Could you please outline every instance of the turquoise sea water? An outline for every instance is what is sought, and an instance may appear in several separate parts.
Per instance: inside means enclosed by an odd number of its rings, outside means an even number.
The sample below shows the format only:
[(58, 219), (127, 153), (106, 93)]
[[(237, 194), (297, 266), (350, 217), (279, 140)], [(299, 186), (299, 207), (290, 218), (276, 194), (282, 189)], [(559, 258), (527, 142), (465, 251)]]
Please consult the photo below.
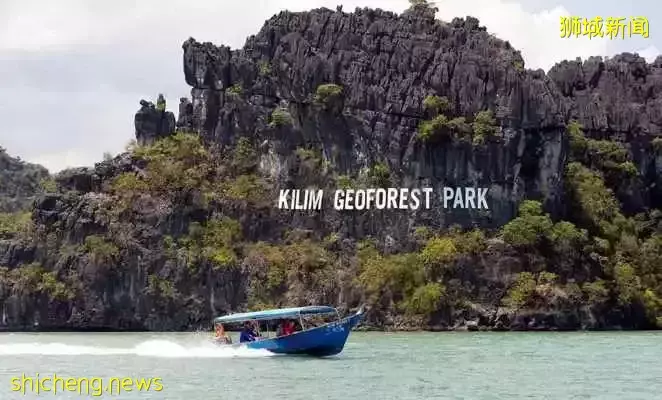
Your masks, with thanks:
[(270, 355), (259, 351), (222, 349), (211, 345), (204, 334), (0, 334), (0, 399), (56, 398), (61, 399), (94, 398), (73, 393), (12, 393), (11, 379), (22, 374), (82, 378), (125, 378), (162, 378), (163, 391), (136, 391), (111, 395), (107, 393), (99, 398), (134, 399), (285, 399), (289, 400), (366, 399), (396, 400), (449, 399), (485, 400), (490, 399), (590, 399), (611, 400), (662, 399), (662, 334), (652, 333), (367, 333), (353, 332), (344, 352), (335, 357), (324, 359)]

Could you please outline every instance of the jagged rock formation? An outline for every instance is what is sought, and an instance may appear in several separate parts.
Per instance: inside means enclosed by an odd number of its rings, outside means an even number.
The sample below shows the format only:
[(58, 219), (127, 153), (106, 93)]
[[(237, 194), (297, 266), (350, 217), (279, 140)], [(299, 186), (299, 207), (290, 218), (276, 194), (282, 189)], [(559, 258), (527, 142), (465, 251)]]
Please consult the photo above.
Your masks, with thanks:
[[(415, 7), (400, 16), (379, 10), (359, 9), (350, 14), (324, 9), (308, 14), (283, 12), (271, 19), (240, 51), (189, 40), (184, 43), (184, 70), (187, 83), (192, 86), (192, 103), (180, 110), (180, 125), (198, 132), (211, 141), (229, 144), (244, 134), (260, 143), (266, 138), (271, 144), (264, 158), (278, 157), (277, 165), (286, 166), (294, 148), (304, 146), (323, 148), (324, 158), (344, 172), (357, 171), (384, 160), (402, 186), (431, 185), (490, 187), (490, 213), (452, 209), (418, 213), (415, 220), (402, 221), (394, 231), (405, 232), (418, 223), (460, 224), (467, 226), (497, 227), (512, 219), (522, 198), (540, 198), (554, 215), (562, 215), (562, 178), (565, 159), (563, 133), (566, 122), (577, 118), (591, 138), (610, 138), (626, 144), (644, 179), (618, 195), (628, 212), (641, 212), (660, 199), (659, 158), (651, 146), (651, 139), (660, 133), (660, 59), (649, 66), (642, 57), (626, 53), (606, 61), (594, 57), (583, 63), (563, 61), (545, 75), (543, 71), (523, 71), (521, 55), (510, 44), (492, 37), (474, 18), (456, 19), (448, 24), (436, 20), (427, 7)], [(485, 150), (466, 145), (421, 146), (415, 139), (417, 125), (425, 118), (422, 102), (428, 94), (446, 95), (455, 106), (454, 114), (468, 117), (483, 109), (495, 110), (504, 141), (489, 144)], [(313, 99), (317, 86), (331, 82), (343, 86), (342, 111), (333, 115), (315, 106)], [(287, 108), (292, 117), (292, 125), (275, 129), (269, 126), (269, 115), (279, 107)], [(233, 95), (232, 87), (241, 87), (242, 96)]]
[[(279, 165), (288, 165), (287, 158), (297, 146), (321, 147), (327, 160), (347, 174), (383, 161), (403, 185), (464, 186), (490, 187), (491, 213), (437, 210), (418, 217), (422, 220), (497, 227), (512, 218), (521, 199), (525, 197), (543, 198), (551, 207), (558, 203), (561, 171), (563, 161), (561, 95), (543, 73), (526, 73), (516, 67), (523, 59), (509, 44), (489, 35), (476, 19), (456, 20), (449, 24), (438, 22), (427, 8), (408, 11), (401, 16), (380, 10), (358, 9), (351, 14), (323, 9), (307, 14), (283, 12), (270, 20), (256, 36), (249, 38), (244, 48), (236, 51), (190, 40), (184, 44), (184, 70), (187, 83), (192, 86), (192, 113), (179, 118), (190, 120), (190, 127), (212, 141), (230, 143), (243, 135), (271, 142)], [(455, 104), (454, 115), (470, 116), (483, 109), (500, 109), (500, 123), (505, 143), (491, 143), (484, 151), (476, 151), (470, 146), (422, 146), (415, 141), (416, 127), (425, 117), (422, 102), (429, 94), (445, 95)], [(344, 89), (339, 112), (332, 113), (315, 106), (313, 98), (318, 86), (326, 83), (340, 84)], [(278, 107), (285, 107), (292, 116), (293, 125), (275, 130), (269, 127), (269, 115)], [(395, 230), (407, 233), (411, 221), (401, 221)], [(241, 87), (242, 96), (232, 94), (233, 87)]]
[[(178, 117), (143, 100), (135, 119), (137, 143), (146, 146), (179, 130), (198, 133), (221, 157), (201, 165), (223, 164), (218, 186), (239, 182), (248, 186), (205, 190), (176, 193), (169, 186), (190, 184), (166, 180), (180, 170), (196, 185), (201, 179), (181, 159), (171, 165), (155, 156), (164, 175), (154, 196), (148, 163), (134, 154), (125, 154), (90, 168), (65, 171), (57, 177), (59, 192), (43, 196), (34, 209), (34, 238), (0, 242), (0, 328), (29, 329), (36, 323), (45, 328), (190, 329), (204, 325), (214, 314), (242, 309), (264, 282), (283, 276), (288, 278), (281, 300), (290, 304), (331, 303), (347, 309), (371, 297), (354, 281), (359, 272), (352, 257), (360, 240), (374, 236), (385, 254), (413, 251), (420, 243), (414, 236), (417, 227), (441, 228), (456, 224), (495, 230), (514, 218), (523, 199), (539, 199), (556, 219), (571, 216), (564, 175), (571, 151), (566, 126), (572, 118), (580, 121), (588, 138), (609, 138), (623, 143), (640, 174), (615, 190), (627, 215), (661, 206), (658, 179), (662, 161), (652, 139), (660, 134), (660, 98), (662, 59), (650, 64), (629, 53), (610, 59), (560, 63), (549, 72), (524, 70), (521, 55), (507, 43), (492, 36), (473, 18), (441, 22), (427, 6), (417, 6), (400, 15), (379, 10), (358, 9), (351, 13), (321, 9), (300, 13), (282, 12), (271, 19), (238, 50), (188, 39), (183, 46), (183, 66), (192, 99), (180, 98)], [(485, 249), (455, 260), (452, 276), (435, 277), (446, 285), (446, 292), (463, 296), (462, 306), (446, 304), (432, 314), (430, 324), (446, 328), (470, 326), (498, 329), (536, 329), (596, 327), (648, 327), (646, 317), (638, 308), (625, 309), (605, 294), (600, 307), (579, 307), (566, 292), (553, 291), (552, 306), (533, 305), (529, 313), (513, 313), (500, 304), (515, 274), (555, 267), (566, 284), (592, 282), (600, 273), (603, 256), (576, 251), (571, 262), (547, 248), (523, 250), (493, 238)], [(346, 212), (328, 208), (313, 214), (275, 210), (277, 189), (309, 186), (336, 188), (342, 175), (354, 180), (381, 164), (386, 165), (385, 179), (390, 186), (489, 186), (489, 210), (447, 209)], [(423, 104), (430, 95), (448, 97), (452, 116), (473, 120), (482, 110), (494, 110), (498, 130), (481, 145), (449, 138), (427, 142), (420, 140), (418, 128), (431, 117)], [(267, 260), (274, 248), (263, 249), (259, 257), (251, 249), (229, 250), (230, 227), (209, 233), (222, 251), (208, 257), (233, 268), (217, 268), (212, 261), (189, 262), (203, 251), (192, 246), (212, 239), (204, 235), (191, 239), (195, 224), (211, 224), (217, 214), (237, 220), (245, 242), (275, 242), (283, 244), (283, 259)], [(401, 326), (395, 298), (386, 296), (375, 302), (369, 322), (376, 326)], [(256, 168), (239, 173), (231, 152), (247, 141), (258, 151)], [(269, 183), (268, 204), (257, 205), (236, 195), (256, 189), (249, 182), (258, 175)], [(293, 264), (297, 256), (306, 260), (301, 269), (269, 271), (268, 264)], [(325, 238), (324, 250), (295, 247), (311, 238)], [(322, 160), (304, 173), (306, 162), (319, 150)], [(319, 266), (329, 253), (335, 255), (332, 272)], [(13, 270), (36, 279), (16, 280)], [(119, 188), (130, 195), (130, 202), (118, 195)], [(313, 274), (323, 269), (325, 280)]]
[(134, 119), (135, 129), (135, 133), (138, 144), (143, 145), (152, 143), (160, 138), (166, 137), (175, 132), (176, 122), (173, 112), (165, 111), (165, 99), (163, 99), (162, 109), (157, 108), (153, 103), (145, 100), (140, 101), (141, 108), (136, 114)]
[(20, 160), (7, 154), (5, 149), (0, 147), (0, 212), (14, 212), (30, 208), (35, 197), (39, 191), (41, 181), (49, 177), (48, 170), (40, 165), (27, 163)]
[(660, 95), (662, 88), (662, 57), (658, 57), (652, 64), (647, 64), (643, 58), (633, 54), (625, 53), (604, 61), (599, 57), (593, 57), (583, 62), (577, 61), (563, 61), (552, 68), (548, 74), (563, 97), (563, 106), (566, 121), (573, 117), (581, 122), (590, 136), (597, 138), (606, 138), (626, 144), (630, 154), (642, 176), (642, 180), (624, 192), (617, 193), (626, 210), (633, 213), (661, 204), (662, 198), (660, 175), (662, 166), (658, 151), (651, 144), (653, 139), (661, 135), (662, 129), (662, 99)]

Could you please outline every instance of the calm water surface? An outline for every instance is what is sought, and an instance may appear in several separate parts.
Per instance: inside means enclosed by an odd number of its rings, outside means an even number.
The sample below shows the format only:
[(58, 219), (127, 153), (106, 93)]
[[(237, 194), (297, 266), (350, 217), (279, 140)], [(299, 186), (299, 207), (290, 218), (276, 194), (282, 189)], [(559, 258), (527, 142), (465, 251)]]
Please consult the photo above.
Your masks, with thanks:
[(100, 398), (135, 399), (285, 399), (289, 400), (368, 399), (390, 400), (451, 399), (481, 400), (486, 399), (590, 399), (611, 400), (662, 399), (662, 333), (422, 333), (390, 334), (353, 332), (343, 354), (332, 358), (322, 359), (270, 355), (259, 351), (222, 349), (208, 343), (207, 334), (0, 334), (0, 399), (26, 399), (47, 398), (70, 399), (93, 398), (70, 393), (21, 394), (11, 391), (11, 378), (22, 374), (48, 376), (54, 373), (62, 377), (101, 377), (162, 378), (163, 390), (159, 392), (131, 392), (113, 396), (106, 394)]

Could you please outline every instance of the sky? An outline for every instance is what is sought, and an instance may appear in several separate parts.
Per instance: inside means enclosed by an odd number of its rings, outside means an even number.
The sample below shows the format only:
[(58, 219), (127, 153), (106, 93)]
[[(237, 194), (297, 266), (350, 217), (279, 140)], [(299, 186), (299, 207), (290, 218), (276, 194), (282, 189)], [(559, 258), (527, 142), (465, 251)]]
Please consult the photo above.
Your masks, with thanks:
[[(408, 0), (244, 0), (240, 1), (220, 0), (124, 0), (102, 1), (78, 0), (1, 0), (0, 6), (0, 144), (12, 155), (44, 165), (53, 173), (69, 167), (90, 166), (102, 159), (104, 153), (118, 154), (134, 136), (133, 118), (142, 98), (152, 100), (160, 93), (164, 93), (174, 113), (181, 97), (190, 95), (190, 89), (184, 81), (181, 44), (189, 37), (237, 48), (242, 46), (249, 35), (257, 33), (267, 19), (282, 10), (301, 11), (319, 7), (334, 9), (339, 4), (347, 12), (361, 6), (401, 12), (409, 6)], [(441, 0), (436, 3), (439, 19), (448, 21), (455, 17), (475, 16), (492, 33), (520, 49), (528, 68), (542, 68), (546, 71), (558, 61), (596, 55), (609, 56), (623, 52), (636, 52), (652, 61), (662, 50), (662, 35), (656, 35), (658, 23), (662, 27), (662, 3), (652, 0), (585, 0), (580, 2), (565, 0)], [(650, 21), (650, 37), (612, 40), (581, 38), (564, 39), (560, 38), (560, 17), (565, 15), (592, 18), (644, 16)]]

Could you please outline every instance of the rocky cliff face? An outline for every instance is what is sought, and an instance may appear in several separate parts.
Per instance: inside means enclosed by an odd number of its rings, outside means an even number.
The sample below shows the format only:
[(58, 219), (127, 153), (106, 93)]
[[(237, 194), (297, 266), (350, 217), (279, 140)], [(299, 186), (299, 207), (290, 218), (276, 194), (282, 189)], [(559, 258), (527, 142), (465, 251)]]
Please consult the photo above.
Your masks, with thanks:
[(563, 61), (552, 68), (548, 75), (554, 83), (555, 89), (563, 95), (563, 107), (566, 121), (572, 118), (579, 120), (589, 135), (599, 139), (610, 139), (624, 144), (628, 149), (629, 155), (634, 161), (641, 176), (641, 180), (631, 187), (617, 193), (625, 209), (631, 213), (660, 206), (660, 164), (659, 153), (653, 144), (654, 138), (660, 136), (662, 124), (660, 89), (662, 91), (662, 57), (658, 57), (652, 64), (647, 64), (643, 58), (633, 54), (624, 53), (605, 61), (597, 56), (584, 61)]
[[(46, 328), (189, 329), (204, 325), (213, 315), (252, 306), (328, 303), (347, 309), (367, 301), (373, 310), (368, 323), (377, 326), (475, 326), (504, 329), (650, 326), (649, 318), (636, 301), (628, 308), (614, 300), (625, 290), (619, 280), (602, 291), (593, 283), (611, 276), (613, 253), (550, 245), (559, 235), (539, 233), (544, 243), (518, 246), (500, 237), (491, 239), (456, 233), (430, 239), (422, 231), (440, 232), (454, 224), (495, 231), (514, 219), (524, 198), (539, 200), (554, 220), (575, 218), (577, 210), (569, 200), (566, 168), (573, 155), (567, 124), (576, 119), (592, 144), (583, 163), (591, 167), (603, 158), (620, 167), (632, 161), (636, 177), (626, 181), (613, 174), (614, 190), (626, 216), (659, 207), (659, 157), (654, 137), (659, 136), (662, 59), (650, 64), (633, 55), (558, 64), (549, 72), (525, 70), (521, 55), (507, 43), (492, 36), (473, 18), (439, 22), (424, 4), (399, 15), (379, 10), (358, 9), (351, 13), (321, 9), (300, 13), (282, 12), (271, 19), (239, 51), (190, 39), (183, 44), (183, 68), (193, 98), (180, 100), (178, 118), (145, 102), (136, 116), (136, 138), (143, 149), (98, 164), (93, 168), (67, 171), (58, 176), (59, 191), (42, 197), (34, 210), (32, 235), (0, 242), (0, 325), (10, 329)], [(311, 187), (334, 189), (344, 184), (359, 185), (366, 182), (393, 187), (488, 187), (488, 209), (444, 209), (439, 201), (430, 210), (336, 211), (328, 199), (320, 212), (285, 211), (275, 207), (279, 189)], [(422, 126), (440, 116), (424, 105), (434, 96), (449, 100), (443, 119), (463, 118), (475, 125), (467, 140), (444, 124), (433, 140), (422, 140)], [(495, 116), (485, 140), (477, 141), (479, 114), (487, 109)], [(527, 294), (517, 307), (502, 301), (512, 287)], [(203, 139), (209, 154), (175, 132), (193, 132)], [(603, 146), (602, 138), (625, 149), (614, 162)], [(407, 257), (429, 239), (419, 258), (426, 264), (417, 270)], [(378, 253), (365, 253), (362, 239), (376, 238)], [(551, 286), (551, 270), (562, 286)], [(420, 310), (432, 298), (432, 310)], [(509, 299), (523, 297), (510, 290)], [(402, 317), (405, 308), (415, 316)]]
[(30, 208), (35, 197), (40, 190), (40, 182), (49, 177), (48, 171), (42, 166), (24, 162), (7, 154), (5, 150), (0, 147), (0, 212), (14, 212)]
[[(489, 187), (491, 213), (435, 210), (394, 225), (394, 232), (408, 232), (410, 227), (422, 221), (498, 227), (513, 217), (522, 197), (541, 198), (551, 206), (558, 205), (564, 156), (562, 138), (564, 118), (560, 93), (543, 73), (524, 73), (521, 55), (508, 44), (489, 35), (476, 19), (454, 20), (450, 25), (436, 20), (428, 8), (410, 10), (401, 16), (380, 10), (358, 9), (351, 14), (323, 9), (310, 13), (282, 13), (269, 20), (257, 35), (249, 38), (244, 48), (237, 51), (191, 40), (184, 44), (184, 69), (186, 80), (192, 87), (192, 105), (180, 118), (180, 125), (199, 132), (211, 142), (231, 143), (241, 136), (270, 143), (266, 153), (276, 158), (273, 175), (286, 170), (293, 149), (304, 146), (322, 149), (324, 158), (344, 173), (350, 174), (378, 163), (386, 163), (396, 181), (405, 186), (456, 186)], [(451, 114), (469, 117), (482, 110), (495, 110), (500, 128), (500, 139), (477, 151), (471, 145), (442, 143), (422, 145), (415, 140), (417, 125), (426, 118), (423, 102), (428, 95), (446, 96), (454, 106)], [(340, 85), (344, 91), (332, 109), (316, 106), (314, 98), (318, 86), (330, 83)], [(292, 117), (292, 125), (275, 129), (270, 126), (269, 116), (278, 108), (285, 108)], [(233, 94), (233, 88), (241, 88), (241, 97)]]

